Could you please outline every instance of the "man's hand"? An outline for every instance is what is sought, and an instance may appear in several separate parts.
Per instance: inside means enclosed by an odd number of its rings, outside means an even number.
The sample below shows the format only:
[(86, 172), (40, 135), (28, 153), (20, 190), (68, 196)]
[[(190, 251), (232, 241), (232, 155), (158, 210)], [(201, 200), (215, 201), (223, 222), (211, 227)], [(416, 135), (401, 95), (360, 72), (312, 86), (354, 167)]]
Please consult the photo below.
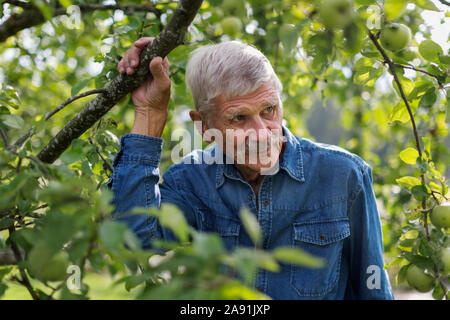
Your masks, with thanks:
[[(171, 82), (169, 76), (169, 62), (166, 56), (164, 59), (158, 56), (152, 59), (149, 65), (150, 71), (154, 79), (148, 78), (141, 85), (132, 92), (131, 96), (135, 109), (135, 121), (132, 133), (144, 134), (154, 136), (161, 136), (167, 117), (170, 94)], [(139, 56), (141, 52), (154, 38), (152, 37), (144, 37), (134, 42), (133, 46), (127, 50), (124, 56), (118, 64), (118, 69), (120, 73), (125, 73), (132, 75), (139, 63)]]

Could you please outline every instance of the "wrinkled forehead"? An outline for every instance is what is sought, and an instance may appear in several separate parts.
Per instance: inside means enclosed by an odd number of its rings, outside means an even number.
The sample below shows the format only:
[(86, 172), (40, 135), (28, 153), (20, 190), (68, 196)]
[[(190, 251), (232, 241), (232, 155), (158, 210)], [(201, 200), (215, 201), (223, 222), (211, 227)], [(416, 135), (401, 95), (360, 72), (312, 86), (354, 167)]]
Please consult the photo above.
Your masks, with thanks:
[(253, 92), (241, 96), (237, 96), (229, 98), (227, 98), (223, 93), (214, 99), (216, 110), (220, 113), (227, 112), (234, 112), (246, 110), (250, 110), (256, 108), (267, 106), (272, 106), (278, 104), (280, 99), (278, 89), (270, 82), (264, 84), (259, 88)]

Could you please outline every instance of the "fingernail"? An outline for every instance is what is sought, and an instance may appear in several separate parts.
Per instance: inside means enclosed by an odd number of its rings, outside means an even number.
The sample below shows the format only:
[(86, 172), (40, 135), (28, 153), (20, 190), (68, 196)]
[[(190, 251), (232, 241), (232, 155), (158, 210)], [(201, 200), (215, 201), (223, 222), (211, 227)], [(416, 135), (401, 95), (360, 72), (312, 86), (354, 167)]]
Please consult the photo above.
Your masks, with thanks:
[(136, 61), (135, 60), (131, 60), (131, 65), (133, 65), (133, 67), (136, 63)]

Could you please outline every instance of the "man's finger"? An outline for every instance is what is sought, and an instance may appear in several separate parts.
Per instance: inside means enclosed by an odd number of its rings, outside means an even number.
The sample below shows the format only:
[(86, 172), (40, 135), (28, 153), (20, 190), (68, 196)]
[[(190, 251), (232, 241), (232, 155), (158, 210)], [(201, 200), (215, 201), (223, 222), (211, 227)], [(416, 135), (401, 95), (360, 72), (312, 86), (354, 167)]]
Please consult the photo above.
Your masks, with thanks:
[(134, 68), (138, 67), (139, 61), (139, 57), (141, 50), (140, 48), (133, 46), (126, 52), (124, 59), (124, 69), (125, 67), (127, 73), (130, 74), (134, 73)]
[(124, 67), (123, 66), (123, 59), (121, 59), (118, 64), (117, 67), (117, 68), (120, 73), (124, 73), (125, 71)]
[(163, 90), (167, 90), (170, 89), (170, 80), (166, 72), (164, 72), (163, 67), (163, 60), (161, 57), (157, 56), (157, 57), (153, 58), (151, 62), (149, 67), (154, 79), (154, 81), (156, 81), (157, 86)]
[(154, 37), (142, 37), (133, 43), (133, 46), (135, 46), (141, 49), (148, 45), (150, 43), (154, 40)]

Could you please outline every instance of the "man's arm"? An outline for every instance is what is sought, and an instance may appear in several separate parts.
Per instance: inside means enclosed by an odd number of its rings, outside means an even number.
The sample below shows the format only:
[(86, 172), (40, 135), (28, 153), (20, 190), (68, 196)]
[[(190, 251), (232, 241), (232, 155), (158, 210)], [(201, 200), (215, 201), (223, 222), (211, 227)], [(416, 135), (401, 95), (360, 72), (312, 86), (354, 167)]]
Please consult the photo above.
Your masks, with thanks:
[[(134, 207), (147, 207), (154, 206), (159, 208), (161, 203), (161, 189), (164, 190), (164, 199), (175, 204), (186, 214), (188, 222), (193, 222), (193, 214), (187, 205), (188, 203), (181, 194), (180, 189), (175, 183), (168, 172), (165, 178), (163, 184), (159, 186), (159, 167), (163, 142), (162, 134), (167, 118), (171, 84), (169, 76), (169, 62), (167, 58), (155, 57), (150, 63), (149, 67), (152, 77), (145, 80), (131, 95), (135, 111), (135, 120), (131, 133), (125, 135), (120, 138), (120, 148), (113, 161), (113, 174), (107, 185), (114, 193), (113, 203), (115, 207), (113, 216), (116, 220), (125, 222), (141, 241), (143, 248), (150, 248), (152, 237), (163, 238), (167, 240), (174, 240), (173, 233), (160, 226), (155, 218), (148, 215), (139, 215), (130, 213)], [(139, 62), (139, 53), (155, 38), (145, 37), (137, 40), (124, 56), (118, 65), (119, 72), (132, 75)]]
[(387, 274), (384, 269), (383, 250), (383, 242), (381, 225), (372, 184), (373, 183), (372, 170), (368, 165), (363, 173), (360, 187), (356, 193), (355, 197), (351, 202), (349, 206), (349, 214), (351, 231), (351, 235), (346, 244), (347, 258), (349, 262), (349, 285), (348, 292), (351, 292), (351, 299), (394, 299)]
[(189, 224), (195, 227), (195, 215), (182, 192), (182, 188), (173, 176), (170, 169), (165, 173), (163, 183), (159, 184), (160, 175), (159, 167), (163, 142), (162, 138), (130, 133), (120, 137), (120, 148), (113, 161), (113, 175), (107, 185), (114, 193), (113, 204), (115, 208), (112, 214), (116, 221), (125, 222), (140, 240), (143, 247), (147, 249), (151, 247), (151, 241), (154, 237), (169, 240), (176, 240), (172, 232), (160, 226), (156, 218), (147, 215), (131, 214), (131, 210), (135, 207), (160, 207), (162, 202), (169, 202), (178, 206), (183, 212)]

